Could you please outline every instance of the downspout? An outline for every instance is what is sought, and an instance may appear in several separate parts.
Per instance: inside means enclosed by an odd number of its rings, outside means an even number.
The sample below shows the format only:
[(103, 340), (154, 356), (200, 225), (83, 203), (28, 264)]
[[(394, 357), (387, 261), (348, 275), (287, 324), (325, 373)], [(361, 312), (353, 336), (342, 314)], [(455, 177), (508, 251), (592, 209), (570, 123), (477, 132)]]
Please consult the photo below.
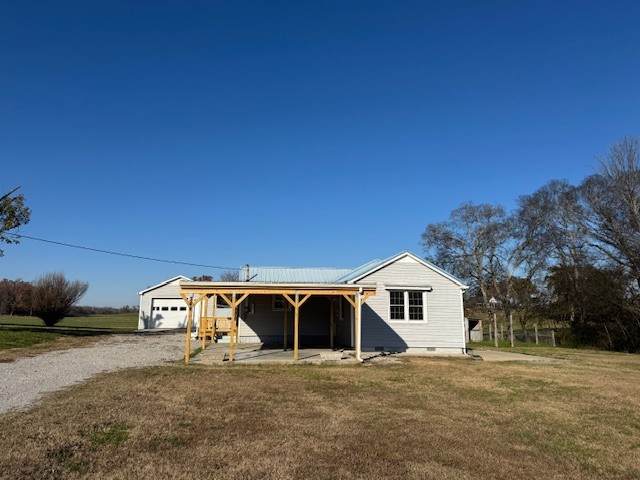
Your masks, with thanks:
[(462, 348), (462, 354), (467, 354), (468, 352), (467, 345), (466, 340), (467, 342), (466, 329), (466, 320), (464, 312), (464, 304), (463, 297), (465, 290), (461, 288), (460, 295), (460, 302), (462, 321), (462, 341), (463, 339)]

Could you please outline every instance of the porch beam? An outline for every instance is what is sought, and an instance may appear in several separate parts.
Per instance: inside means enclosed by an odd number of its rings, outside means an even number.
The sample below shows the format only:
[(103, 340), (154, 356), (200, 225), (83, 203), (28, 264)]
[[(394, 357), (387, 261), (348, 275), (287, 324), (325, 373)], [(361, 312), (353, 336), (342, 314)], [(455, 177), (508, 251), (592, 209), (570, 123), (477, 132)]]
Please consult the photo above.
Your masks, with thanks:
[[(195, 294), (199, 295), (204, 294), (210, 295), (215, 294), (221, 294), (230, 295), (235, 292), (237, 294), (267, 294), (272, 295), (276, 294), (285, 295), (292, 295), (297, 292), (301, 295), (354, 295), (363, 287), (350, 289), (310, 289), (302, 287), (302, 288), (260, 289), (239, 288), (231, 289), (225, 288), (221, 289), (217, 288), (187, 288), (180, 290), (185, 294)], [(365, 287), (363, 292), (375, 292), (375, 288), (371, 287)]]
[(300, 307), (301, 306), (311, 297), (311, 294), (307, 294), (303, 299), (298, 302), (298, 306)]
[[(342, 295), (352, 306), (352, 307), (356, 308), (356, 302), (350, 298), (350, 294), (343, 293)], [(357, 295), (357, 292), (354, 294)]]
[(371, 296), (375, 296), (376, 292), (374, 291), (364, 291), (362, 295), (362, 298), (361, 303), (364, 304)]
[(224, 293), (220, 292), (218, 294), (220, 295), (227, 304), (228, 306), (232, 306), (232, 302), (231, 301)]
[(293, 306), (295, 306), (297, 300), (295, 301), (286, 293), (281, 293), (282, 296)]

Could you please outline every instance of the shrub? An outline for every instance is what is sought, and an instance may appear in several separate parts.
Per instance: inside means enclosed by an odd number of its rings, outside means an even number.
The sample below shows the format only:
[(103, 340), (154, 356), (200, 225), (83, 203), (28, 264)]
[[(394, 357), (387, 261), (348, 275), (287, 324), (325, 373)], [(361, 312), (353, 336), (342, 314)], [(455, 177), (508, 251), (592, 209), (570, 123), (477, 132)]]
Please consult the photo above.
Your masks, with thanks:
[(44, 274), (38, 278), (33, 283), (33, 315), (41, 319), (48, 326), (53, 326), (70, 313), (72, 307), (86, 292), (88, 288), (88, 283), (76, 280), (72, 281), (67, 280), (63, 274), (58, 272)]

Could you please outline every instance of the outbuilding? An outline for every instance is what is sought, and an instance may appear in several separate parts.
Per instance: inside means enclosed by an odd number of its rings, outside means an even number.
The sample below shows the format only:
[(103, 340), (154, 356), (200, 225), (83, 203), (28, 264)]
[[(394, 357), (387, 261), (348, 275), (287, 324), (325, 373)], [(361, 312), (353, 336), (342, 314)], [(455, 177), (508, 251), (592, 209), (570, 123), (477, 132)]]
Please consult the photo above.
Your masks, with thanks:
[(178, 275), (139, 292), (140, 300), (138, 329), (177, 329), (186, 328), (187, 324), (187, 306), (180, 294), (179, 289), (179, 285), (180, 281), (191, 281), (188, 277), (182, 275)]

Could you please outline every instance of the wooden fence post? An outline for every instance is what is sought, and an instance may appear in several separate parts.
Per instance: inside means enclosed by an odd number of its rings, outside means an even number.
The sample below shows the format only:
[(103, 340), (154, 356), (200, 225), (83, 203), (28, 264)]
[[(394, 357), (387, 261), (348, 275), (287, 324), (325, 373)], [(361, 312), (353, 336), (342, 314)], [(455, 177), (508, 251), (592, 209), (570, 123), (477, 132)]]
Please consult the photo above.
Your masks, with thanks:
[(535, 326), (534, 324), (535, 340), (536, 345), (539, 345), (539, 341), (538, 328), (537, 323)]
[(515, 345), (514, 336), (513, 323), (513, 319), (511, 311), (509, 315), (510, 331), (510, 339), (512, 349)]
[(556, 347), (555, 332), (555, 331), (553, 328), (551, 331), (552, 342), (552, 346), (555, 347)]

